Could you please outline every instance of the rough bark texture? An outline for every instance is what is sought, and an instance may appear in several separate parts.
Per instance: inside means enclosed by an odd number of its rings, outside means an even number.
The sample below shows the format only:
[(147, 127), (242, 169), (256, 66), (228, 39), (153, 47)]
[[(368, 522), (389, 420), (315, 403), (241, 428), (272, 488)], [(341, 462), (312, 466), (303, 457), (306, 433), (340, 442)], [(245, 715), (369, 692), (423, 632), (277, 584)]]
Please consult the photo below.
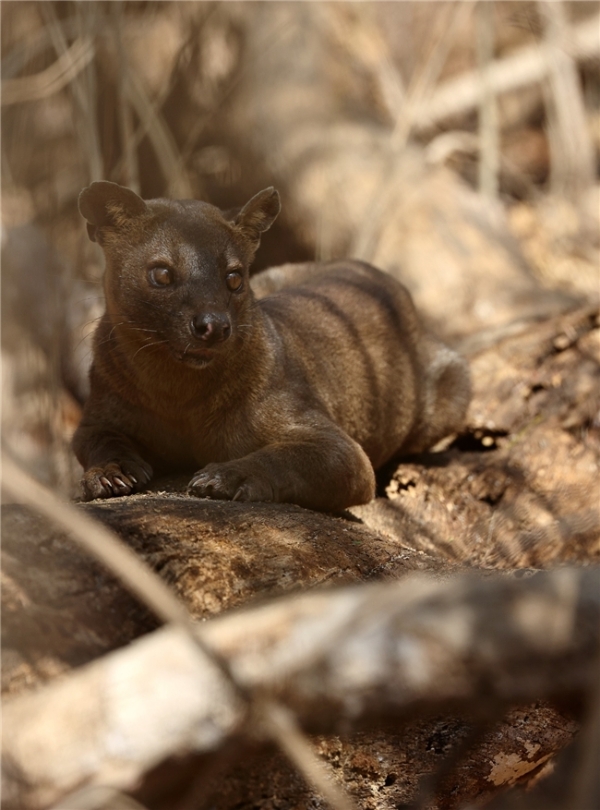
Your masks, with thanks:
[[(337, 584), (370, 580), (386, 568), (392, 576), (408, 571), (441, 568), (427, 553), (411, 549), (369, 530), (354, 519), (323, 515), (289, 505), (250, 504), (204, 501), (175, 492), (137, 494), (126, 499), (81, 505), (82, 509), (115, 530), (135, 550), (173, 587), (195, 618), (201, 620), (257, 600), (330, 583)], [(126, 643), (157, 624), (119, 585), (116, 580), (69, 540), (23, 507), (8, 504), (3, 510), (3, 617), (5, 690), (14, 693)]]
[(467, 420), (467, 429), (446, 452), (398, 466), (387, 489), (388, 497), (352, 511), (372, 527), (386, 533), (409, 535), (415, 547), (452, 560), (484, 567), (547, 567), (561, 562), (596, 562), (600, 555), (598, 500), (598, 398), (600, 391), (600, 334), (597, 310), (584, 308), (532, 326), (516, 335), (503, 338), (492, 348), (475, 351), (470, 361), (475, 391)]
[[(505, 577), (455, 577), (443, 584), (426, 577), (410, 577), (400, 582), (303, 595), (217, 619), (197, 630), (205, 643), (227, 661), (244, 694), (254, 696), (249, 728), (261, 723), (261, 702), (275, 700), (291, 709), (312, 731), (338, 732), (385, 716), (387, 721), (452, 708), (480, 718), (511, 704), (570, 693), (588, 693), (596, 679), (595, 661), (600, 650), (600, 579), (597, 571), (566, 569), (523, 580)], [(244, 705), (220, 673), (179, 628), (166, 628), (98, 661), (40, 691), (9, 702), (5, 709), (4, 796), (34, 808), (43, 807), (82, 784), (108, 784), (130, 790), (142, 775), (170, 755), (219, 750), (230, 737), (243, 731)], [(542, 765), (555, 751), (556, 735), (537, 735), (537, 742), (526, 741), (527, 760), (488, 739), (479, 777), (495, 785), (506, 784)], [(493, 767), (487, 771), (485, 758), (492, 754)], [(471, 797), (458, 790), (461, 800)]]
[[(64, 387), (81, 399), (87, 389), (84, 333), (88, 333), (100, 302), (91, 305), (102, 269), (75, 211), (78, 192), (95, 177), (139, 187), (146, 199), (191, 187), (194, 196), (230, 209), (272, 183), (282, 192), (283, 212), (257, 254), (257, 266), (348, 256), (370, 259), (409, 285), (426, 320), (469, 353), (476, 390), (465, 431), (434, 452), (381, 470), (377, 500), (344, 516), (320, 515), (294, 508), (188, 500), (179, 485), (123, 501), (76, 507), (108, 524), (173, 587), (204, 628), (236, 618), (225, 613), (297, 591), (375, 580), (394, 581), (413, 571), (428, 571), (442, 590), (458, 568), (484, 569), (485, 585), (497, 580), (487, 569), (502, 568), (499, 580), (528, 590), (533, 568), (597, 565), (600, 554), (598, 498), (600, 352), (597, 314), (548, 284), (598, 300), (598, 181), (575, 201), (547, 193), (557, 178), (578, 183), (591, 143), (599, 156), (598, 108), (597, 27), (586, 4), (565, 4), (566, 20), (548, 54), (548, 4), (495, 3), (495, 54), (489, 86), (498, 95), (499, 200), (491, 202), (475, 192), (477, 170), (483, 163), (473, 110), (483, 84), (477, 62), (476, 3), (208, 3), (2, 4), (3, 78), (38, 83), (40, 73), (63, 64), (62, 52), (88, 36), (96, 55), (66, 88), (39, 101), (8, 106), (3, 117), (3, 241), (3, 439), (38, 478), (68, 494), (77, 475), (67, 441), (81, 414)], [(540, 700), (503, 711), (491, 700), (485, 678), (467, 718), (456, 704), (434, 713), (358, 729), (350, 723), (340, 736), (315, 737), (316, 746), (362, 810), (438, 810), (491, 803), (498, 810), (581, 810), (600, 806), (600, 690), (590, 697), (581, 687), (551, 703)], [(59, 761), (66, 774), (93, 738), (71, 690), (88, 665), (98, 667), (168, 633), (108, 574), (51, 525), (11, 503), (3, 509), (3, 689), (12, 707), (39, 700), (39, 718), (59, 706), (43, 699), (66, 678), (66, 725), (80, 724), (81, 743)], [(324, 803), (287, 760), (261, 739), (230, 739), (222, 753), (165, 756), (172, 741), (168, 719), (143, 741), (154, 748), (156, 765), (132, 791), (150, 810), (322, 810)], [(154, 722), (164, 696), (179, 697), (174, 677), (144, 711), (144, 691), (158, 672), (141, 670), (132, 685), (145, 722)], [(60, 810), (131, 810), (110, 788), (106, 798), (72, 797)], [(53, 725), (38, 756), (35, 722), (24, 761), (34, 768), (55, 752)], [(278, 684), (313, 730), (332, 730), (331, 712), (305, 717), (285, 680)], [(587, 655), (579, 666), (555, 663), (557, 685), (590, 670)], [(566, 93), (559, 73), (568, 53), (582, 62)], [(22, 798), (26, 789), (5, 759), (4, 775)], [(109, 738), (108, 754), (122, 753), (123, 735)], [(49, 780), (42, 789), (55, 796), (69, 783)], [(528, 81), (521, 91), (501, 91), (507, 76), (512, 86)], [(554, 85), (543, 87), (535, 78), (549, 71)], [(477, 661), (489, 647), (483, 626)], [(431, 689), (444, 686), (453, 672), (444, 672)], [(535, 610), (526, 610), (527, 620), (540, 629)], [(4, 734), (6, 752), (18, 734)], [(571, 112), (586, 107), (587, 122)], [(125, 768), (111, 778), (121, 786)], [(156, 668), (174, 663), (166, 654)]]
[[(323, 515), (284, 505), (224, 503), (190, 499), (180, 491), (182, 481), (166, 482), (164, 490), (109, 502), (96, 502), (78, 507), (110, 526), (172, 585), (196, 619), (206, 619), (234, 607), (317, 586), (397, 578), (408, 571), (431, 570), (442, 580), (459, 567), (527, 569), (565, 562), (587, 564), (598, 560), (597, 469), (599, 446), (595, 411), (599, 374), (597, 312), (587, 308), (532, 325), (490, 347), (472, 349), (475, 389), (466, 431), (444, 451), (412, 459), (380, 474), (382, 497), (343, 516)], [(21, 507), (7, 504), (3, 511), (3, 585), (4, 689), (14, 696), (129, 642), (156, 627), (156, 621), (107, 574), (60, 533)], [(364, 809), (389, 810), (413, 797), (419, 775), (438, 769), (450, 750), (480, 721), (455, 719), (451, 712), (388, 731), (363, 731), (347, 739), (322, 738), (317, 746)], [(574, 736), (578, 723), (564, 709), (540, 703), (513, 711), (495, 727), (496, 711), (484, 712), (483, 731), (487, 733), (443, 780), (434, 807), (456, 807), (468, 800), (482, 801), (502, 787), (528, 779)], [(217, 807), (288, 808), (318, 806), (311, 791), (280, 757), (267, 754), (260, 748), (237, 759), (225, 786), (206, 775), (197, 796), (212, 796)], [(202, 763), (190, 757), (161, 766), (147, 777), (138, 794), (151, 807), (169, 807)]]

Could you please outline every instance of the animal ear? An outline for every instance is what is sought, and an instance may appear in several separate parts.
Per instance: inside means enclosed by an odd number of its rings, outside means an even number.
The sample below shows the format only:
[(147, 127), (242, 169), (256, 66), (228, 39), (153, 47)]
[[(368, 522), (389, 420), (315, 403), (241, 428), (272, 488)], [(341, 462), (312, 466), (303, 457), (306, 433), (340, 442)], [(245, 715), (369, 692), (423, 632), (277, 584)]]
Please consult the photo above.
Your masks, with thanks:
[(269, 229), (279, 213), (281, 208), (279, 193), (274, 187), (270, 187), (258, 193), (245, 204), (233, 220), (233, 225), (241, 231), (252, 241), (259, 243), (261, 234)]
[(89, 238), (93, 241), (97, 241), (97, 229), (106, 226), (119, 226), (141, 215), (147, 211), (146, 203), (130, 189), (109, 181), (101, 181), (93, 183), (81, 191), (78, 201), (79, 211), (87, 221), (87, 227)]

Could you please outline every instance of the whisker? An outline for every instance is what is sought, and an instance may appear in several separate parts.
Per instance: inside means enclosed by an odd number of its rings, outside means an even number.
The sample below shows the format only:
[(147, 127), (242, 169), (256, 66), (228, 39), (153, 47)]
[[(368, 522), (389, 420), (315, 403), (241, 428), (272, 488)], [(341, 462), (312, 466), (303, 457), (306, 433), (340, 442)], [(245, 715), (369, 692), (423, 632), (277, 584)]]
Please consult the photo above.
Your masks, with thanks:
[(116, 328), (125, 324), (125, 322), (123, 321), (119, 322), (121, 323), (114, 324), (108, 336), (108, 340), (110, 340), (111, 339)]
[(91, 325), (95, 323), (100, 320), (101, 320), (102, 316), (99, 316), (99, 317), (88, 320), (76, 327), (76, 329), (82, 329)]
[(92, 300), (98, 301), (103, 300), (104, 296), (99, 295), (97, 294), (93, 294), (95, 295), (90, 295), (75, 299), (72, 303), (77, 304), (81, 303), (85, 301)]
[(151, 347), (155, 347), (170, 342), (167, 340), (162, 340), (160, 341), (156, 341), (147, 343), (139, 348), (134, 354), (132, 358), (132, 362), (136, 356), (140, 353), (142, 349)]
[(98, 347), (103, 346), (111, 342), (113, 339), (110, 335), (109, 337), (95, 344), (97, 348)]
[(73, 348), (72, 352), (76, 352), (85, 341), (89, 340), (93, 336), (90, 334), (82, 336), (79, 340), (78, 340)]

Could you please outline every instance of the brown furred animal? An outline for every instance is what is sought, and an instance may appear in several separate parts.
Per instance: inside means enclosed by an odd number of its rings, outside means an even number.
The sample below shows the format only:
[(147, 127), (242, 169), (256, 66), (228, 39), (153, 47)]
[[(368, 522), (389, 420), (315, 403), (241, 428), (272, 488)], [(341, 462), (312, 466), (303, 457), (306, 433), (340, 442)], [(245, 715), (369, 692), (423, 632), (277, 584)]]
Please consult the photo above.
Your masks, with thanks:
[(374, 469), (398, 454), (423, 451), (460, 426), (471, 394), (466, 361), (422, 329), (408, 291), (388, 274), (361, 262), (348, 260), (271, 268), (250, 281), (248, 271), (263, 232), (269, 228), (280, 210), (279, 194), (271, 187), (255, 195), (237, 214), (227, 215), (208, 203), (160, 199), (144, 201), (131, 190), (109, 182), (97, 182), (82, 191), (78, 203), (91, 239), (102, 245), (106, 260), (105, 284), (106, 310), (95, 335), (90, 395), (72, 445), (84, 468), (83, 487), (85, 499), (125, 495), (145, 487), (154, 471), (195, 471), (188, 489), (197, 496), (249, 501), (291, 502), (313, 509), (334, 511), (371, 500), (375, 491)]

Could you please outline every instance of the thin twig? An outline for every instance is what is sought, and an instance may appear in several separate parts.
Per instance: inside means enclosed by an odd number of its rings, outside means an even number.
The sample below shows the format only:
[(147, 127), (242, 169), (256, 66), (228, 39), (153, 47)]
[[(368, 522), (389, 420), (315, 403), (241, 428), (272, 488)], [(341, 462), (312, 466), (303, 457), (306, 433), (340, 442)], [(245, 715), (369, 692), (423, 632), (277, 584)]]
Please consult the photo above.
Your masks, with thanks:
[(300, 729), (293, 714), (281, 704), (270, 701), (259, 703), (260, 711), (259, 717), (261, 725), (285, 753), (294, 765), (300, 770), (307, 782), (313, 786), (325, 799), (334, 810), (356, 810), (356, 806), (345, 791), (335, 781), (332, 772), (316, 754), (312, 746)]

